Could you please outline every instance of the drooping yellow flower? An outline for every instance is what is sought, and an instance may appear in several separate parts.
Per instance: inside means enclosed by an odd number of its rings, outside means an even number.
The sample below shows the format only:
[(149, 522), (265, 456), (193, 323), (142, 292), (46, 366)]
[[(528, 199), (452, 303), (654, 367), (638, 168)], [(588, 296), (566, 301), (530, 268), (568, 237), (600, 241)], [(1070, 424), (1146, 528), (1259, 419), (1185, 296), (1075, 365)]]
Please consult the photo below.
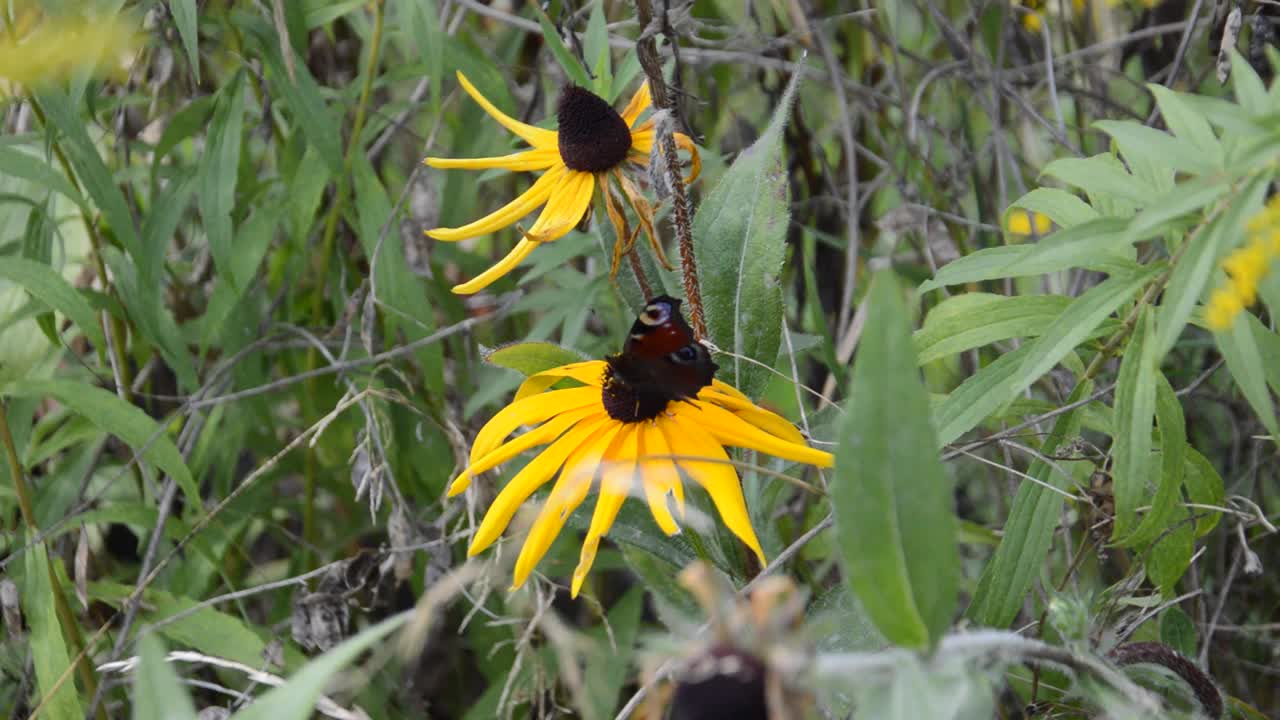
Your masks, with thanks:
[[(724, 447), (746, 448), (819, 467), (831, 467), (832, 454), (809, 447), (801, 433), (787, 420), (754, 404), (736, 388), (712, 378), (715, 368), (701, 343), (676, 343), (681, 349), (668, 353), (665, 347), (653, 362), (628, 345), (620, 355), (558, 367), (530, 376), (517, 391), (514, 401), (488, 421), (475, 437), (467, 468), (450, 485), (450, 497), (466, 491), (474, 476), (507, 462), (528, 449), (547, 446), (508, 482), (486, 512), (467, 550), (472, 557), (495, 543), (520, 506), (553, 476), (559, 474), (525, 541), (515, 564), (513, 589), (521, 586), (552, 544), (568, 518), (596, 485), (599, 489), (595, 509), (572, 580), (571, 593), (576, 597), (601, 543), (629, 493), (642, 493), (659, 528), (670, 536), (680, 531), (666, 500), (671, 495), (682, 518), (685, 510), (681, 471), (705, 489), (727, 527), (765, 563), (763, 551), (751, 525), (739, 478)], [(632, 330), (632, 339), (652, 329), (687, 333), (687, 326), (678, 315), (678, 301), (662, 298), (650, 302)], [(659, 386), (668, 371), (674, 375), (697, 365), (702, 357), (706, 376), (686, 386), (686, 396), (666, 394)], [(549, 389), (566, 378), (579, 382), (579, 387)], [(535, 427), (509, 441), (505, 438), (526, 424)], [(670, 381), (688, 381), (687, 373)]]
[(1228, 282), (1213, 291), (1205, 309), (1205, 320), (1210, 329), (1217, 331), (1228, 330), (1242, 311), (1256, 303), (1259, 284), (1270, 274), (1273, 264), (1280, 261), (1280, 197), (1276, 197), (1247, 224), (1250, 237), (1246, 244), (1236, 249), (1223, 260), (1222, 267), (1228, 276)]
[[(653, 210), (627, 171), (647, 166), (655, 138), (653, 118), (636, 125), (641, 114), (652, 105), (647, 83), (641, 86), (620, 115), (603, 99), (574, 84), (564, 88), (558, 101), (558, 130), (548, 130), (517, 121), (494, 107), (460, 71), (457, 76), (462, 88), (497, 122), (529, 144), (532, 149), (498, 157), (463, 159), (428, 157), (425, 164), (437, 168), (486, 169), (544, 172), (525, 193), (493, 213), (461, 227), (429, 229), (426, 234), (436, 240), (456, 241), (488, 234), (513, 224), (540, 206), (543, 211), (507, 256), (476, 278), (452, 288), (456, 294), (476, 293), (512, 270), (541, 243), (553, 241), (565, 235), (582, 220), (597, 189), (602, 192), (608, 214), (617, 229), (619, 248), (634, 241), (611, 185), (611, 180), (631, 205), (662, 263), (667, 264), (652, 227)], [(681, 133), (673, 134), (679, 147), (689, 153), (691, 168), (686, 183), (694, 181), (700, 170), (700, 159), (691, 138)], [(620, 252), (615, 251), (615, 273)]]

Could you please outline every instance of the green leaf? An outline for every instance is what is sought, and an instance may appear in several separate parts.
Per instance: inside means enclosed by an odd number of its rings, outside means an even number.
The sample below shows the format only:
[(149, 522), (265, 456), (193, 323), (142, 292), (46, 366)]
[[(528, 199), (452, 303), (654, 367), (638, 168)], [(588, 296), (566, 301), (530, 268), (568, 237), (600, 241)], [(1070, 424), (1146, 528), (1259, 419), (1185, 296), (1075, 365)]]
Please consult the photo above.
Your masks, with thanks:
[[(721, 350), (736, 353), (721, 363), (725, 379), (751, 397), (761, 393), (771, 378), (770, 369), (776, 361), (781, 341), (783, 304), (781, 273), (786, 251), (785, 241), (789, 215), (789, 193), (782, 151), (783, 130), (800, 77), (797, 73), (784, 94), (767, 129), (755, 143), (742, 152), (699, 208), (693, 222), (694, 248), (709, 337)], [(762, 362), (767, 368), (750, 362), (742, 357)]]
[(51, 397), (92, 422), (99, 428), (120, 438), (145, 459), (151, 462), (175, 479), (186, 494), (188, 502), (199, 506), (200, 493), (180, 453), (162, 427), (158, 426), (143, 410), (124, 401), (109, 391), (80, 382), (69, 380), (49, 380), (25, 379), (19, 383), (0, 388), (0, 394), (16, 397)]
[[(1064, 496), (1044, 485), (1060, 489), (1066, 488), (1069, 480), (1047, 463), (1037, 458), (1028, 470), (1028, 474), (1040, 482), (1022, 481), (1015, 495), (1000, 544), (981, 576), (967, 615), (979, 624), (994, 627), (1007, 627), (1017, 615), (1048, 554), (1060, 518)], [(1078, 408), (1058, 416), (1040, 451), (1042, 456), (1053, 456), (1063, 443), (1079, 434), (1083, 408)], [(1089, 396), (1092, 391), (1092, 382), (1078, 384), (1066, 404), (1077, 402)]]
[[(1186, 465), (1184, 473), (1184, 485), (1190, 502), (1199, 505), (1222, 507), (1225, 500), (1225, 490), (1223, 480), (1209, 460), (1197, 450), (1189, 446), (1186, 450)], [(1218, 524), (1222, 512), (1203, 508), (1194, 508), (1199, 517), (1196, 522), (1196, 536), (1205, 536)]]
[(553, 368), (586, 360), (584, 356), (574, 351), (549, 342), (519, 342), (505, 345), (488, 351), (483, 357), (484, 361), (497, 366), (517, 371), (527, 376)]
[(952, 296), (942, 301), (929, 312), (921, 329), (912, 336), (918, 360), (922, 364), (950, 355), (1009, 338), (1036, 336), (1064, 311), (1071, 304), (1071, 298), (1055, 295), (1009, 296), (972, 292)]
[(562, 40), (557, 29), (543, 9), (538, 7), (538, 20), (545, 43), (557, 61), (568, 75), (570, 80), (581, 87), (588, 88), (592, 87), (591, 79), (576, 57), (571, 53)]
[(1184, 95), (1159, 84), (1150, 83), (1146, 86), (1152, 92), (1165, 123), (1174, 135), (1193, 146), (1204, 155), (1206, 161), (1217, 167), (1221, 167), (1225, 157), (1223, 148), (1205, 117), (1184, 101)]
[(1189, 518), (1190, 514), (1185, 507), (1178, 505), (1174, 509), (1170, 527), (1156, 540), (1150, 549), (1146, 564), (1147, 575), (1166, 598), (1176, 596), (1176, 584), (1188, 568), (1194, 552), (1194, 525)]
[(1149, 307), (1144, 307), (1127, 348), (1122, 355), (1115, 394), (1115, 424), (1112, 456), (1116, 512), (1112, 533), (1113, 539), (1118, 540), (1131, 532), (1136, 521), (1136, 509), (1147, 502), (1147, 482), (1156, 399), (1156, 371), (1153, 342), (1154, 333)]
[(1208, 205), (1231, 190), (1232, 186), (1213, 175), (1180, 184), (1171, 190), (1162, 194), (1133, 218), (1127, 230), (1132, 237), (1129, 242), (1138, 241), (1165, 229), (1165, 225), (1171, 221), (1191, 213), (1200, 213)]
[(36, 156), (11, 147), (0, 146), (0, 171), (10, 177), (19, 178), (35, 183), (60, 194), (72, 200), (85, 212), (89, 211), (88, 205), (81, 194), (64, 175)]
[(1127, 222), (1118, 218), (1101, 218), (1052, 233), (1038, 242), (1027, 245), (1028, 251), (1003, 269), (1003, 276), (1009, 277), (1048, 273), (1079, 267), (1085, 267), (1095, 262), (1100, 256), (1111, 255), (1118, 259), (1128, 259), (1132, 244), (1136, 238), (1130, 238), (1126, 232)]
[(82, 185), (102, 213), (111, 229), (130, 255), (138, 258), (141, 246), (129, 207), (110, 170), (104, 162), (87, 131), (87, 126), (67, 95), (58, 89), (39, 92), (38, 99), (45, 112), (47, 120), (65, 138), (61, 144), (72, 166), (80, 178)]
[(1132, 534), (1118, 539), (1117, 544), (1128, 547), (1150, 544), (1170, 523), (1170, 519), (1181, 500), (1181, 492), (1187, 464), (1187, 445), (1185, 421), (1181, 406), (1173, 389), (1163, 374), (1157, 372), (1155, 376), (1156, 384), (1156, 399), (1155, 409), (1161, 442), (1161, 454), (1160, 481), (1149, 510)]
[[(1093, 231), (1111, 227), (1115, 219), (1103, 218), (1104, 225), (1093, 226), (1092, 222), (1057, 231), (1039, 242), (982, 249), (944, 265), (933, 278), (924, 282), (919, 289), (921, 293), (945, 286), (999, 279), (1037, 275), (1077, 266), (1098, 271), (1112, 273), (1137, 267), (1118, 252), (1103, 253), (1101, 257), (1058, 247), (1076, 241), (1087, 243), (1086, 247), (1092, 251), (1098, 249), (1091, 236)], [(1114, 238), (1107, 243), (1117, 251), (1131, 241), (1127, 238)], [(1026, 258), (1038, 253), (1044, 253), (1043, 261), (1025, 262)], [(1054, 237), (1052, 251), (1036, 249)], [(1064, 264), (1063, 254), (1067, 256)]]
[(52, 720), (83, 720), (84, 712), (77, 694), (74, 682), (69, 677), (55, 693), (53, 689), (72, 662), (55, 609), (50, 562), (45, 542), (32, 542), (25, 551), (24, 576), (21, 584), (23, 609), (30, 632), (28, 644), (33, 660), (38, 697), (44, 700), (43, 716)]
[(305, 720), (311, 717), (313, 708), (331, 680), (363, 652), (403, 625), (412, 615), (414, 611), (405, 611), (366, 629), (310, 662), (283, 685), (268, 692), (248, 706), (232, 716), (232, 720)]
[(1060, 362), (1088, 337), (1122, 304), (1133, 296), (1157, 271), (1153, 267), (1137, 273), (1112, 277), (1072, 301), (1071, 305), (1052, 322), (1036, 340), (1000, 357), (990, 365), (969, 377), (936, 409), (935, 416), (940, 443), (944, 444), (952, 442), (1017, 396)]
[(422, 0), (408, 3), (413, 34), (420, 58), (424, 61), (428, 74), (427, 78), (430, 95), (430, 105), (431, 113), (434, 117), (440, 113), (441, 90), (445, 74), (445, 68), (443, 60), (445, 37), (439, 18), (439, 10), (436, 0)]
[(177, 674), (166, 660), (166, 650), (154, 633), (149, 632), (141, 637), (138, 643), (140, 647), (139, 662), (133, 674), (134, 690), (132, 695), (133, 707), (132, 720), (196, 720), (196, 712), (190, 697), (183, 687)]
[(169, 6), (183, 44), (196, 84), (200, 85), (200, 67), (198, 49), (198, 16), (195, 0), (170, 0)]
[(1198, 233), (1188, 236), (1185, 248), (1174, 266), (1156, 317), (1157, 334), (1156, 343), (1157, 358), (1164, 358), (1181, 334), (1196, 304), (1202, 295), (1219, 258), (1229, 243), (1233, 243), (1241, 234), (1244, 218), (1256, 211), (1260, 206), (1263, 194), (1269, 185), (1269, 178), (1260, 176), (1248, 184), (1224, 214)]
[[(140, 619), (146, 624), (163, 623), (156, 631), (172, 643), (191, 648), (205, 654), (226, 658), (253, 666), (261, 662), (267, 643), (242, 619), (210, 607), (204, 607), (176, 621), (164, 622), (169, 618), (189, 611), (198, 604), (196, 600), (155, 589), (148, 589), (143, 593)], [(101, 581), (92, 583), (87, 587), (90, 597), (116, 607), (122, 606), (123, 600), (131, 595), (134, 589), (133, 585)], [(286, 653), (287, 664), (293, 651), (289, 649)], [(300, 660), (300, 654), (294, 658)]]
[(1160, 641), (1188, 658), (1195, 657), (1197, 648), (1197, 636), (1193, 622), (1183, 610), (1175, 605), (1161, 613), (1159, 623)]
[(99, 351), (107, 346), (97, 315), (86, 300), (58, 273), (47, 265), (19, 257), (6, 257), (0, 264), (0, 277), (24, 288), (33, 296), (66, 316), (77, 325)]
[(1266, 113), (1268, 109), (1267, 93), (1264, 85), (1260, 77), (1247, 60), (1233, 48), (1230, 53), (1231, 69), (1231, 80), (1235, 96), (1237, 101), (1247, 114), (1256, 116)]
[(1011, 206), (1041, 213), (1045, 215), (1062, 228), (1068, 228), (1100, 218), (1098, 211), (1075, 195), (1062, 189), (1043, 187), (1034, 189), (1013, 202)]
[(211, 253), (220, 275), (233, 283), (237, 281), (232, 271), (235, 248), (233, 241), (233, 214), (245, 108), (242, 72), (237, 72), (218, 94), (212, 121), (209, 127), (207, 148), (201, 157), (198, 202)]
[(1042, 174), (1057, 178), (1069, 184), (1083, 189), (1092, 197), (1111, 197), (1125, 199), (1139, 206), (1146, 206), (1152, 198), (1152, 189), (1127, 172), (1114, 157), (1105, 153), (1087, 158), (1062, 158), (1052, 161), (1043, 169)]
[(1136, 162), (1161, 163), (1174, 170), (1195, 175), (1213, 172), (1217, 167), (1212, 160), (1197, 148), (1165, 132), (1151, 128), (1134, 121), (1098, 120), (1092, 126), (1112, 136), (1126, 160), (1132, 167)]
[(199, 134), (206, 128), (214, 107), (215, 96), (203, 95), (193, 99), (174, 114), (167, 123), (154, 151), (155, 162), (152, 167), (153, 174), (157, 172), (161, 166), (160, 160), (170, 153), (181, 141)]
[(1214, 333), (1214, 338), (1232, 377), (1263, 425), (1274, 438), (1280, 438), (1280, 426), (1277, 422), (1276, 413), (1267, 385), (1261, 352), (1254, 336), (1254, 325), (1239, 318), (1230, 328)]
[(583, 41), (583, 50), (585, 58), (594, 76), (592, 86), (594, 94), (612, 101), (612, 75), (610, 51), (608, 41), (608, 32), (603, 0), (597, 0), (593, 5)]
[(325, 104), (318, 85), (311, 75), (305, 62), (295, 56), (294, 69), (295, 80), (290, 78), (280, 54), (278, 38), (254, 34), (261, 55), (270, 71), (271, 87), (291, 112), (294, 123), (299, 127), (308, 141), (319, 153), (331, 175), (336, 176), (343, 172), (343, 155), (340, 132), (338, 126)]
[(872, 307), (854, 367), (849, 404), (840, 429), (831, 494), (841, 557), (849, 585), (881, 632), (893, 643), (921, 650), (934, 644), (949, 625), (957, 599), (959, 568), (951, 483), (936, 452), (937, 439), (929, 420), (928, 398), (920, 377), (910, 338), (910, 318), (893, 271), (879, 271), (873, 279), (867, 302)]
[(103, 247), (103, 257), (113, 277), (119, 296), (141, 337), (158, 348), (161, 355), (177, 376), (181, 387), (194, 390), (198, 384), (192, 359), (181, 333), (169, 310), (160, 299), (159, 286), (147, 280), (127, 257), (111, 246)]

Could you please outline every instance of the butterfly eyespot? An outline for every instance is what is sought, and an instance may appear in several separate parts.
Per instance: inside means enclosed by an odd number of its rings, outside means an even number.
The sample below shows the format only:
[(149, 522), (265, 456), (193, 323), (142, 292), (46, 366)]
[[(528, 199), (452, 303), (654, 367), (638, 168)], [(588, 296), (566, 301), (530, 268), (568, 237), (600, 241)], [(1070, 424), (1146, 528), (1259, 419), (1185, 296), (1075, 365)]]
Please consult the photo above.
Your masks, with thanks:
[(640, 316), (641, 322), (647, 326), (654, 327), (662, 325), (670, 320), (670, 306), (660, 303), (650, 303), (642, 312)]
[(671, 360), (679, 364), (690, 364), (697, 360), (697, 351), (693, 345), (687, 345), (674, 352), (670, 353)]

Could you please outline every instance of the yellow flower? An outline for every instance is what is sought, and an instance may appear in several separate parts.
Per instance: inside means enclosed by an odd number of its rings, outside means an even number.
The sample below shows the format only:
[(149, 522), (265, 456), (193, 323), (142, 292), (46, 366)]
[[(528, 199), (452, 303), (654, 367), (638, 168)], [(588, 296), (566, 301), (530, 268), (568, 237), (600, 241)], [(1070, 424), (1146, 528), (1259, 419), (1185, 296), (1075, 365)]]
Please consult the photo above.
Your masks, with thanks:
[(1256, 302), (1259, 285), (1271, 271), (1272, 263), (1280, 260), (1280, 199), (1273, 199), (1266, 207), (1251, 219), (1247, 226), (1251, 238), (1245, 245), (1235, 250), (1223, 260), (1222, 267), (1228, 276), (1228, 283), (1214, 290), (1205, 309), (1205, 320), (1210, 329), (1217, 331), (1228, 329), (1240, 313)]
[(43, 17), (40, 10), (18, 2), (14, 25), (0, 33), (0, 79), (31, 86), (64, 80), (77, 70), (87, 67), (99, 72), (109, 72), (124, 53), (128, 52), (137, 44), (138, 36), (135, 24), (128, 22), (128, 15), (104, 17)]
[(1008, 218), (1007, 227), (1009, 233), (1022, 236), (1031, 235), (1033, 226), (1035, 234), (1040, 235), (1047, 234), (1053, 225), (1048, 216), (1038, 212), (1032, 213), (1028, 211), (1019, 209), (1011, 212)]
[[(601, 189), (609, 217), (616, 227), (619, 248), (634, 241), (610, 184), (611, 178), (633, 208), (662, 263), (667, 264), (652, 227), (653, 211), (625, 170), (647, 166), (655, 138), (653, 118), (637, 125), (638, 117), (652, 105), (647, 83), (641, 86), (620, 115), (603, 99), (574, 84), (563, 89), (558, 102), (558, 130), (543, 129), (517, 121), (497, 109), (460, 72), (456, 75), (464, 90), (497, 122), (529, 144), (531, 149), (500, 157), (462, 159), (428, 157), (425, 164), (437, 168), (485, 169), (498, 168), (516, 171), (544, 171), (526, 192), (493, 213), (461, 227), (429, 229), (426, 234), (437, 240), (456, 241), (488, 234), (511, 225), (542, 205), (541, 214), (507, 256), (476, 278), (452, 288), (456, 294), (476, 293), (512, 270), (541, 243), (557, 240), (575, 227), (587, 213), (595, 190)], [(690, 154), (691, 174), (686, 183), (694, 181), (700, 170), (700, 160), (691, 138), (675, 132), (676, 144)], [(614, 272), (621, 253), (615, 250)]]
[(1039, 12), (1029, 12), (1022, 15), (1022, 24), (1027, 31), (1033, 33), (1039, 33), (1043, 26), (1043, 19)]
[[(568, 520), (598, 481), (599, 494), (570, 588), (575, 598), (600, 546), (628, 494), (642, 492), (658, 527), (669, 536), (680, 532), (666, 501), (670, 494), (682, 519), (685, 507), (681, 471), (705, 489), (727, 527), (765, 563), (763, 551), (751, 525), (740, 481), (724, 447), (741, 447), (820, 467), (832, 466), (832, 454), (809, 447), (800, 432), (787, 420), (754, 404), (736, 388), (712, 378), (716, 366), (706, 357), (707, 379), (696, 382), (685, 399), (671, 399), (655, 388), (621, 380), (626, 363), (639, 361), (627, 350), (604, 361), (586, 361), (558, 367), (530, 376), (517, 391), (514, 401), (489, 420), (475, 437), (467, 468), (449, 486), (450, 497), (463, 493), (475, 477), (534, 447), (547, 446), (512, 478), (489, 507), (468, 548), (471, 557), (483, 551), (500, 537), (521, 505), (558, 472), (558, 477), (530, 530), (514, 566), (513, 589), (522, 586)], [(642, 316), (631, 337), (658, 325)], [(566, 378), (582, 385), (564, 389), (549, 389)], [(510, 440), (506, 440), (518, 427), (537, 426)], [(666, 307), (678, 317), (678, 301), (670, 301)], [(659, 303), (670, 299), (659, 298), (646, 307), (646, 314)], [(706, 348), (693, 341), (685, 350)], [(692, 363), (696, 353), (688, 352), (684, 362)]]

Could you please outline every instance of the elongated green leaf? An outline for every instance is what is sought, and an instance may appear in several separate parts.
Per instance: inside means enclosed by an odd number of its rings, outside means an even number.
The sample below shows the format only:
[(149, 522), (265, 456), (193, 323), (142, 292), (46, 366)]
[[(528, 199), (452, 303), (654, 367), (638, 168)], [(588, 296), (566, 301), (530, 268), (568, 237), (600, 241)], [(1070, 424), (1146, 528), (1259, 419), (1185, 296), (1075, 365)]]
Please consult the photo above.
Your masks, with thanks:
[(1156, 344), (1157, 358), (1163, 358), (1173, 346), (1181, 334), (1196, 304), (1201, 297), (1219, 258), (1227, 247), (1240, 236), (1244, 219), (1260, 208), (1263, 193), (1270, 183), (1266, 178), (1257, 177), (1234, 199), (1231, 207), (1219, 218), (1196, 234), (1187, 237), (1188, 244), (1175, 264), (1156, 317), (1157, 333)]
[(1239, 317), (1230, 328), (1214, 333), (1214, 338), (1232, 377), (1263, 425), (1274, 438), (1280, 438), (1280, 425), (1277, 421), (1275, 408), (1268, 390), (1262, 355), (1254, 335), (1253, 325)]
[(544, 41), (557, 61), (565, 71), (573, 82), (584, 88), (592, 87), (591, 78), (578, 60), (565, 45), (557, 29), (543, 10), (539, 6), (538, 11), (538, 19)]
[[(1181, 499), (1181, 492), (1187, 464), (1187, 445), (1185, 421), (1181, 406), (1172, 387), (1162, 373), (1157, 372), (1155, 377), (1156, 383), (1156, 402), (1155, 409), (1161, 442), (1161, 463), (1159, 484), (1149, 510), (1132, 534), (1118, 539), (1118, 544), (1129, 547), (1148, 544), (1170, 525), (1174, 512)], [(1117, 492), (1117, 506), (1120, 497)]]
[(1045, 215), (1062, 228), (1068, 228), (1100, 218), (1098, 211), (1072, 193), (1056, 188), (1036, 188), (1014, 201), (1011, 206), (1041, 213)]
[(412, 610), (394, 616), (364, 630), (307, 664), (284, 685), (269, 691), (247, 707), (232, 716), (233, 720), (305, 720), (311, 717), (316, 702), (323, 693), (331, 679), (341, 671), (359, 655), (397, 629), (411, 617)]
[(928, 397), (920, 378), (910, 339), (910, 320), (898, 283), (889, 270), (875, 275), (868, 299), (872, 307), (855, 364), (848, 406), (839, 435), (835, 478), (831, 490), (840, 553), (849, 585), (881, 632), (892, 642), (908, 647), (925, 648), (934, 643), (948, 626), (956, 603), (959, 574), (955, 520), (952, 508), (952, 485), (936, 453), (937, 440), (929, 419)]
[(38, 184), (52, 191), (59, 193), (75, 202), (83, 210), (88, 211), (88, 205), (81, 194), (64, 175), (34, 155), (9, 147), (0, 146), (0, 171), (9, 177), (19, 178)]
[(1198, 643), (1194, 623), (1182, 609), (1175, 605), (1170, 607), (1161, 614), (1159, 622), (1160, 641), (1188, 658), (1195, 657)]
[(1184, 215), (1198, 212), (1217, 199), (1231, 190), (1231, 185), (1214, 176), (1187, 181), (1167, 192), (1163, 193), (1147, 207), (1140, 211), (1133, 219), (1128, 228), (1133, 241), (1140, 240), (1161, 230), (1165, 224)]
[(193, 361), (178, 327), (173, 317), (161, 301), (158, 285), (148, 283), (131, 260), (112, 247), (104, 247), (103, 256), (112, 275), (121, 300), (142, 338), (156, 347), (166, 362), (174, 371), (182, 387), (192, 389), (198, 385)]
[[(920, 293), (945, 286), (998, 279), (1037, 275), (1077, 266), (1108, 273), (1124, 272), (1138, 267), (1118, 251), (1086, 258), (1086, 253), (1068, 253), (1065, 264), (1059, 247), (1043, 262), (1025, 262), (1026, 258), (1038, 252), (1037, 246), (1057, 236), (1056, 244), (1072, 238), (1088, 243), (1093, 250), (1097, 248), (1089, 239), (1090, 232), (1080, 230), (1092, 224), (1088, 223), (1059, 231), (1037, 243), (986, 248), (967, 255), (940, 268), (935, 277), (920, 285)], [(1116, 245), (1117, 250), (1123, 250), (1123, 245)], [(1110, 223), (1115, 220), (1103, 218)]]
[(1101, 120), (1093, 123), (1094, 127), (1110, 135), (1118, 145), (1127, 162), (1132, 166), (1137, 159), (1165, 163), (1174, 170), (1197, 175), (1214, 171), (1216, 167), (1211, 158), (1189, 143), (1185, 143), (1170, 134), (1133, 121)]
[(242, 289), (232, 271), (234, 253), (232, 212), (234, 208), (244, 115), (244, 102), (243, 73), (237, 72), (219, 93), (208, 135), (209, 141), (200, 163), (200, 175), (199, 206), (211, 253), (219, 273), (236, 287)]
[(1261, 115), (1267, 111), (1267, 96), (1265, 87), (1260, 77), (1247, 60), (1233, 48), (1230, 53), (1231, 69), (1231, 81), (1237, 102), (1251, 115)]
[(0, 264), (0, 277), (23, 287), (32, 295), (69, 318), (76, 324), (95, 347), (101, 349), (105, 347), (105, 339), (96, 314), (85, 299), (59, 274), (47, 265), (30, 260), (14, 257), (6, 257)]
[(133, 711), (132, 720), (195, 720), (196, 712), (190, 697), (183, 687), (177, 674), (166, 660), (166, 650), (154, 633), (148, 633), (139, 640), (140, 654), (139, 664), (134, 671)]
[(410, 22), (413, 29), (413, 37), (420, 56), (427, 67), (430, 98), (430, 108), (433, 116), (439, 114), (441, 91), (445, 75), (445, 67), (443, 62), (444, 46), (446, 39), (440, 23), (438, 6), (436, 0), (411, 0), (403, 4), (408, 6)]
[(103, 389), (70, 380), (47, 380), (27, 379), (0, 389), (0, 394), (18, 397), (51, 397), (89, 420), (104, 431), (117, 436), (142, 456), (175, 479), (187, 494), (188, 500), (197, 506), (200, 495), (189, 470), (177, 448), (164, 431), (145, 412)]
[(1057, 178), (1069, 184), (1080, 188), (1089, 193), (1091, 197), (1102, 196), (1122, 198), (1140, 206), (1147, 205), (1152, 198), (1151, 188), (1139, 182), (1123, 168), (1115, 158), (1107, 153), (1086, 158), (1060, 158), (1049, 163), (1043, 170), (1042, 174)]
[(1102, 218), (1053, 233), (1040, 241), (1030, 245), (1028, 251), (1004, 269), (1005, 275), (1010, 277), (1052, 272), (1089, 265), (1097, 260), (1099, 256), (1109, 254), (1118, 258), (1129, 259), (1132, 254), (1131, 245), (1133, 240), (1128, 237), (1125, 231), (1127, 223), (1120, 218)]
[(940, 303), (930, 311), (921, 329), (914, 334), (913, 339), (919, 361), (922, 365), (936, 359), (1009, 338), (1037, 336), (1071, 304), (1072, 298), (1050, 295), (1012, 297), (985, 293), (965, 293), (952, 296)]
[(563, 365), (579, 362), (587, 358), (578, 353), (549, 342), (522, 342), (505, 345), (488, 351), (484, 356), (485, 361), (494, 365), (514, 370), (527, 376)]
[(1065, 358), (1123, 303), (1134, 295), (1155, 273), (1155, 268), (1136, 273), (1112, 277), (1079, 297), (1045, 329), (1039, 338), (1002, 357), (968, 378), (937, 408), (935, 416), (940, 443), (950, 443), (970, 430), (985, 418), (1010, 401)]
[(1116, 514), (1111, 537), (1117, 540), (1128, 534), (1135, 524), (1137, 507), (1146, 503), (1149, 462), (1152, 446), (1152, 433), (1156, 399), (1156, 372), (1153, 342), (1154, 332), (1149, 308), (1143, 308), (1129, 345), (1122, 356), (1115, 396), (1115, 430), (1112, 454)]
[[(45, 703), (43, 716), (53, 720), (83, 720), (84, 713), (72, 681), (65, 681), (54, 693), (54, 688), (72, 663), (56, 613), (47, 547), (43, 542), (29, 543), (25, 553), (22, 597), (23, 609), (30, 631), (29, 645), (33, 660), (37, 688)], [(28, 537), (28, 543), (35, 538)]]
[[(203, 653), (252, 665), (260, 662), (266, 647), (266, 642), (245, 620), (212, 607), (202, 608), (176, 621), (167, 621), (172, 617), (189, 611), (197, 605), (197, 601), (160, 590), (150, 589), (144, 592), (140, 619), (146, 623), (162, 623), (157, 631), (171, 643), (192, 648)], [(118, 608), (134, 589), (132, 585), (102, 581), (89, 584), (88, 591), (91, 598)], [(289, 647), (285, 652), (286, 665), (300, 664), (302, 655)]]
[[(1017, 615), (1047, 556), (1060, 516), (1064, 499), (1062, 495), (1047, 487), (1066, 488), (1068, 480), (1047, 463), (1037, 459), (1027, 473), (1040, 482), (1024, 481), (1020, 484), (1004, 528), (1004, 534), (994, 556), (983, 571), (967, 615), (979, 624), (995, 627), (1007, 627)], [(1058, 417), (1040, 450), (1042, 456), (1053, 456), (1063, 443), (1079, 434), (1082, 411), (1078, 408)], [(1092, 383), (1086, 382), (1077, 386), (1066, 404), (1071, 404), (1089, 396), (1092, 391)]]
[(170, 0), (169, 6), (183, 44), (196, 84), (200, 84), (200, 67), (198, 49), (198, 17), (195, 0)]
[(137, 257), (140, 252), (140, 240), (124, 196), (88, 134), (85, 124), (68, 96), (59, 90), (45, 90), (37, 96), (48, 121), (64, 138), (62, 145), (83, 186), (102, 213), (112, 230), (130, 255)]
[(1146, 86), (1152, 92), (1165, 123), (1174, 135), (1193, 146), (1204, 155), (1207, 161), (1219, 168), (1222, 164), (1225, 156), (1222, 146), (1206, 118), (1185, 101), (1183, 95), (1162, 85), (1150, 83)]
[[(780, 348), (783, 305), (781, 278), (789, 213), (788, 187), (782, 152), (783, 130), (800, 76), (796, 75), (783, 96), (765, 133), (750, 147), (742, 152), (699, 208), (693, 223), (694, 245), (709, 337), (720, 349), (736, 353), (722, 364), (722, 377), (752, 397), (763, 390)], [(759, 361), (769, 367), (761, 367), (740, 356)]]
[(607, 21), (603, 0), (594, 2), (592, 8), (583, 42), (583, 54), (593, 76), (592, 90), (595, 94), (603, 98), (612, 99), (612, 77), (611, 60), (608, 39)]
[[(1207, 458), (1189, 445), (1186, 449), (1186, 462), (1184, 482), (1189, 500), (1193, 503), (1206, 506), (1221, 507), (1225, 499), (1225, 490), (1222, 478)], [(1221, 512), (1204, 508), (1196, 508), (1195, 512), (1200, 516), (1196, 523), (1196, 535), (1201, 536), (1205, 535), (1215, 527), (1221, 518)]]
[(1167, 598), (1176, 595), (1176, 583), (1186, 571), (1194, 552), (1194, 523), (1190, 522), (1188, 509), (1181, 505), (1176, 505), (1172, 514), (1170, 527), (1154, 542), (1149, 551), (1146, 568), (1149, 577), (1159, 588), (1163, 596)]
[(293, 121), (301, 130), (310, 144), (316, 148), (331, 174), (336, 176), (343, 171), (343, 155), (339, 130), (336, 122), (326, 106), (318, 85), (301, 58), (295, 59), (293, 79), (285, 68), (280, 52), (278, 39), (265, 27), (254, 36), (267, 67), (270, 71), (268, 77), (272, 82), (272, 87), (290, 111)]

